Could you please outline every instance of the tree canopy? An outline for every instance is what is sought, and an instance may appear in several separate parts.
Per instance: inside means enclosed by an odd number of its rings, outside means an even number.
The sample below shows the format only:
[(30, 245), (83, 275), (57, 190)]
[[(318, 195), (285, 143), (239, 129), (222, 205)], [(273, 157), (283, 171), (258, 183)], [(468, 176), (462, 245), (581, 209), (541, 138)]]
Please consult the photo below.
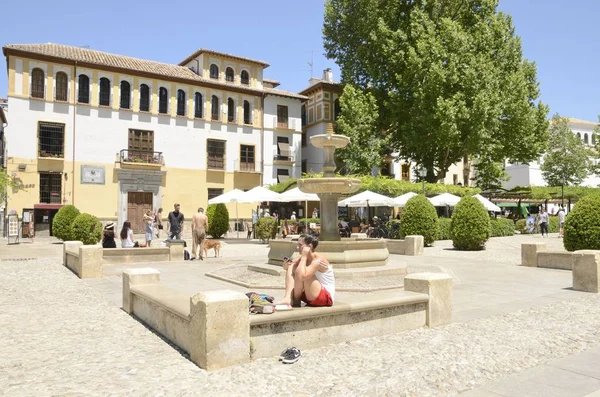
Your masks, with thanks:
[(377, 125), (386, 133), (388, 148), (399, 152), (401, 157), (425, 166), (428, 170), (427, 181), (435, 182), (443, 178), (451, 165), (465, 158), (480, 158), (493, 162), (504, 160), (526, 162), (538, 157), (544, 150), (548, 135), (547, 107), (536, 100), (539, 95), (535, 64), (523, 59), (520, 38), (516, 37), (510, 16), (497, 11), (498, 0), (327, 0), (323, 32), (326, 55), (337, 62), (341, 70), (342, 83), (350, 83), (372, 95), (377, 101)]
[(549, 130), (550, 132), (549, 149), (543, 158), (543, 163), (541, 167), (542, 174), (549, 186), (575, 186), (580, 185), (592, 170), (593, 164), (590, 158), (593, 152), (578, 137), (574, 135), (568, 124), (568, 119), (555, 115), (551, 121)]

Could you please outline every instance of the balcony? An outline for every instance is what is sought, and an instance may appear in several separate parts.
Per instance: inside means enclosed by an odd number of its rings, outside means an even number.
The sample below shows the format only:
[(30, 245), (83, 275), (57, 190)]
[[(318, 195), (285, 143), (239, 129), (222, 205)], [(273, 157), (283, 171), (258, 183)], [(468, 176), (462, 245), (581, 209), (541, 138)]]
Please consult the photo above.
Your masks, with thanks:
[(238, 160), (234, 160), (234, 171), (240, 173), (262, 173), (261, 164), (257, 164), (256, 162), (242, 162)]
[(294, 163), (295, 162), (293, 154), (291, 150), (283, 150), (279, 149), (279, 150), (275, 149), (277, 150), (274, 150), (273, 155), (274, 164), (290, 165)]
[(128, 150), (124, 149), (120, 151), (118, 155), (121, 168), (139, 169), (160, 170), (164, 165), (164, 160), (162, 152), (138, 150)]
[(296, 130), (297, 119), (280, 119), (274, 116), (273, 121), (272, 127), (273, 129), (286, 130)]

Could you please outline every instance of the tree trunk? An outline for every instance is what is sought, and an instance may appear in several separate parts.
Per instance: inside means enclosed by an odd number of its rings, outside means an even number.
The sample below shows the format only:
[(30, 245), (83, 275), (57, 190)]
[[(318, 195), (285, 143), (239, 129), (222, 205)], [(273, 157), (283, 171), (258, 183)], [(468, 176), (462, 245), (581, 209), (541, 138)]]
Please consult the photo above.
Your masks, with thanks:
[(470, 177), (471, 165), (467, 156), (466, 155), (463, 159), (463, 184), (464, 188), (469, 186)]

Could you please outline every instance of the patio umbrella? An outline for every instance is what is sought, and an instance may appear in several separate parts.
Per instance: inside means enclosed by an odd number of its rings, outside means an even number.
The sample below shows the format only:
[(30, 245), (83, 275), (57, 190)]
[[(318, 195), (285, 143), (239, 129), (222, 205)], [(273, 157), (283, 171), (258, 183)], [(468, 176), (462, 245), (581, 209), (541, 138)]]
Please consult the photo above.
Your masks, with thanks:
[(281, 201), (280, 194), (261, 186), (257, 186), (244, 193), (245, 194), (242, 203), (254, 203), (258, 202), (259, 203), (265, 201), (272, 201), (277, 202)]
[(454, 207), (460, 201), (460, 197), (448, 193), (444, 193), (437, 196), (430, 198), (429, 199), (431, 203), (435, 206), (447, 206)]
[[(244, 203), (247, 201), (242, 201), (246, 198), (246, 193), (238, 189), (233, 189), (233, 190), (218, 196), (212, 199), (208, 200), (208, 204), (219, 204), (236, 203), (236, 225), (239, 221), (238, 214), (238, 203), (240, 202)], [(237, 232), (237, 236), (239, 239), (239, 229)]]
[(280, 194), (280, 201), (288, 202), (301, 201), (305, 201), (305, 228), (307, 228), (307, 220), (308, 216), (307, 211), (307, 201), (321, 201), (317, 194), (311, 193), (307, 193), (303, 192), (297, 187), (295, 188)]
[(367, 207), (367, 214), (368, 222), (370, 222), (370, 207), (389, 207), (393, 206), (392, 199), (386, 196), (379, 194), (367, 190), (353, 196), (347, 198), (338, 202), (338, 206), (359, 207)]
[(496, 205), (489, 200), (479, 194), (477, 194), (473, 196), (473, 197), (477, 198), (484, 206), (488, 211), (497, 212), (501, 212), (501, 208)]
[(393, 199), (392, 200), (393, 205), (399, 207), (404, 207), (409, 199), (417, 195), (417, 194), (413, 192), (409, 192), (404, 194)]

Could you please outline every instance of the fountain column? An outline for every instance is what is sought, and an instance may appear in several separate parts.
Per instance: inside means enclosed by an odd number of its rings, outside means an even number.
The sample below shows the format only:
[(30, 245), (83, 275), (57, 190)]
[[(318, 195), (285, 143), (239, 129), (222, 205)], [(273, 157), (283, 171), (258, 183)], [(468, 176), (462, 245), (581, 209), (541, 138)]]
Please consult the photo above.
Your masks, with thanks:
[(345, 147), (349, 142), (349, 138), (344, 136), (329, 133), (322, 135), (318, 135), (311, 137), (311, 143), (316, 147), (322, 148), (324, 152), (323, 178), (307, 179), (302, 179), (298, 181), (298, 186), (302, 192), (316, 193), (320, 199), (320, 215), (321, 225), (320, 240), (325, 241), (341, 241), (338, 229), (338, 203), (340, 195), (357, 191), (360, 185), (360, 180), (349, 178), (335, 178), (335, 171), (336, 167), (334, 153), (336, 149)]

